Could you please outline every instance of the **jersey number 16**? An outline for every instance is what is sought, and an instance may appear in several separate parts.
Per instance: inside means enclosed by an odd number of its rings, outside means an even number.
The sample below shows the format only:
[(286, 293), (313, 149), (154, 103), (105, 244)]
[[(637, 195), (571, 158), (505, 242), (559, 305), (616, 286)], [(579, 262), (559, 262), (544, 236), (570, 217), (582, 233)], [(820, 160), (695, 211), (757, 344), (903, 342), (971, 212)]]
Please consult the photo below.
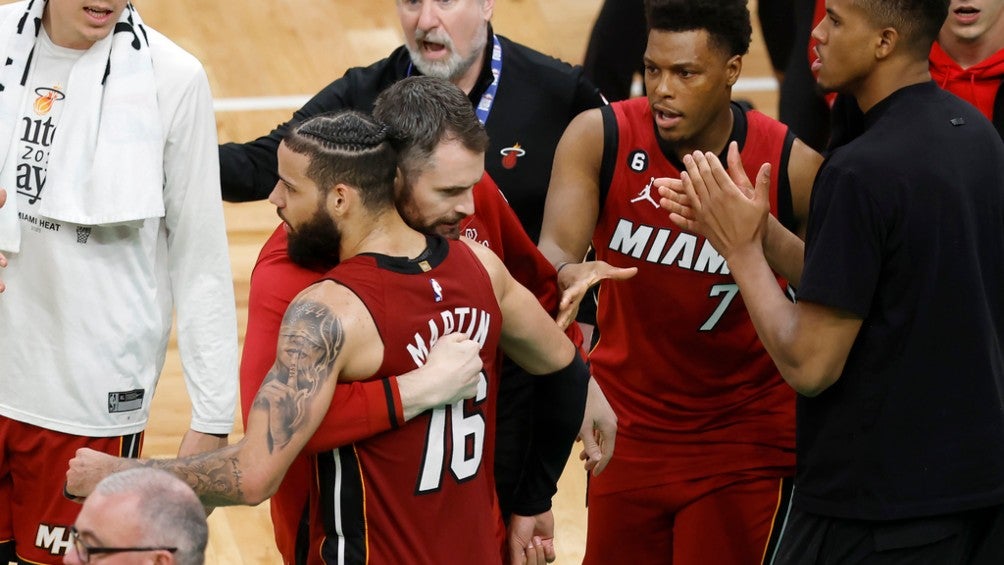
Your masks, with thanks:
[(443, 470), (447, 456), (447, 435), (450, 435), (452, 451), (449, 455), (449, 465), (451, 473), (458, 483), (465, 482), (476, 475), (482, 461), (486, 430), (485, 417), (478, 405), (487, 398), (487, 379), (483, 371), (479, 375), (478, 389), (473, 403), (475, 407), (469, 414), (465, 408), (466, 400), (461, 400), (451, 405), (435, 408), (430, 417), (422, 466), (416, 493), (421, 494), (438, 491), (441, 487)]

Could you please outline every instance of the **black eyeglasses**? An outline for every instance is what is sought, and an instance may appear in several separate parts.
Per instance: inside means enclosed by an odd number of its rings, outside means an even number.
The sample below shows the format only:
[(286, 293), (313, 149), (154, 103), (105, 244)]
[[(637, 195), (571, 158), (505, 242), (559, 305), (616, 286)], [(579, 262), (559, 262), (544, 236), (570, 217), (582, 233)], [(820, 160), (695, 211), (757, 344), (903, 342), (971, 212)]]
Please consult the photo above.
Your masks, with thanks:
[(76, 552), (81, 561), (89, 564), (91, 556), (102, 554), (111, 554), (129, 552), (164, 551), (174, 553), (179, 549), (176, 547), (95, 547), (86, 545), (80, 538), (77, 529), (71, 525), (70, 530), (71, 538)]

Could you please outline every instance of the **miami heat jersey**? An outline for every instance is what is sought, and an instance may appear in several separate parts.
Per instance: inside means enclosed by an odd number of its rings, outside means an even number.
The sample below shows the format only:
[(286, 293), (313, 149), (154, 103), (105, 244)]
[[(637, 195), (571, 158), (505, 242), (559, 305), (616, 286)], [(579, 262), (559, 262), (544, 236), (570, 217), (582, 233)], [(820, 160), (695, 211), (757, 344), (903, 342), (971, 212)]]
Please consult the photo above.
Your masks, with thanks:
[(385, 348), (384, 361), (374, 378), (402, 374), (423, 365), (433, 343), (444, 334), (461, 330), (480, 343), (484, 366), (475, 398), (431, 410), (390, 431), (349, 446), (317, 455), (318, 486), (312, 496), (316, 519), (311, 528), (324, 528), (324, 542), (311, 550), (311, 560), (349, 564), (444, 563), (448, 562), (493, 563), (501, 562), (501, 525), (490, 464), (494, 441), (495, 395), (497, 384), (496, 354), (501, 332), (501, 314), (489, 276), (466, 243), (429, 236), (428, 252), (417, 260), (368, 254), (352, 257), (328, 273), (327, 277), (349, 288), (363, 301), (373, 318)]
[[(249, 317), (240, 369), (242, 413), (245, 420), (262, 381), (275, 359), (275, 347), (282, 317), (291, 300), (300, 292), (325, 274), (294, 265), (288, 258), (286, 230), (280, 224), (263, 246), (254, 269), (249, 294)], [(529, 289), (548, 312), (556, 314), (559, 296), (554, 268), (540, 253), (527, 235), (497, 186), (486, 173), (473, 189), (476, 213), (461, 222), (461, 234), (492, 250), (501, 258), (514, 278)], [(400, 399), (394, 386), (385, 388), (374, 382), (338, 386), (328, 416), (308, 444), (306, 452), (321, 451), (388, 428), (402, 418)], [(271, 499), (271, 511), (276, 543), (285, 560), (292, 562), (295, 556), (298, 527), (308, 496), (307, 485), (313, 483), (313, 465), (304, 454), (288, 469), (281, 486)], [(566, 328), (566, 334), (578, 348), (584, 339), (577, 323)]]
[[(704, 237), (679, 229), (661, 208), (653, 179), (663, 177), (679, 178), (678, 168), (661, 149), (647, 99), (639, 98), (605, 107), (605, 159), (607, 184), (592, 242), (598, 259), (617, 267), (638, 267), (638, 274), (627, 281), (604, 282), (600, 288), (597, 317), (601, 338), (590, 355), (592, 370), (618, 416), (617, 454), (605, 472), (591, 481), (590, 488), (602, 493), (705, 477), (713, 474), (794, 467), (794, 393), (783, 381), (757, 336), (727, 263)], [(778, 213), (778, 174), (785, 175), (791, 139), (785, 126), (755, 111), (744, 112), (733, 104), (735, 123), (732, 136), (739, 144), (746, 173), (753, 179), (762, 163), (772, 163), (772, 212)]]

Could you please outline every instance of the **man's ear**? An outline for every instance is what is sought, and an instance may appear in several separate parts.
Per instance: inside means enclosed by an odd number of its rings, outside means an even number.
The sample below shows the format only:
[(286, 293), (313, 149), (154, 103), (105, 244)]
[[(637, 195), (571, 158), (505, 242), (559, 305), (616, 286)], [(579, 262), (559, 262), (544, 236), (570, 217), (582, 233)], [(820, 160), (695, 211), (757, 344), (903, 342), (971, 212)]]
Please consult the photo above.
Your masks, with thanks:
[(357, 191), (352, 187), (343, 183), (337, 183), (327, 192), (325, 204), (328, 211), (333, 215), (343, 215), (349, 209), (352, 196), (357, 196)]
[(404, 187), (404, 175), (402, 170), (399, 165), (396, 169), (396, 172), (394, 182), (394, 191), (395, 197), (399, 197), (403, 191)]
[(726, 66), (727, 85), (730, 87), (734, 86), (740, 76), (742, 68), (742, 55), (734, 55), (727, 61)]
[(881, 30), (875, 44), (875, 56), (876, 60), (881, 60), (886, 58), (896, 51), (900, 38), (898, 31), (894, 28), (890, 27), (886, 27)]
[(490, 21), (493, 15), (494, 7), (494, 0), (482, 0), (482, 13), (486, 22)]

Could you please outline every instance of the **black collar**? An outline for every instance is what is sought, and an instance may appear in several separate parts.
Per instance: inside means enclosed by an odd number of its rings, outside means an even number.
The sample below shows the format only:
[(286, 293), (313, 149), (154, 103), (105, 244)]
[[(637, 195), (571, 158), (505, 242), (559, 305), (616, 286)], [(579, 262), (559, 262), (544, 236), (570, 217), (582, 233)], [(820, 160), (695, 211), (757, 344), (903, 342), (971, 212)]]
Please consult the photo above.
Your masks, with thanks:
[(359, 255), (372, 257), (379, 268), (402, 274), (421, 274), (438, 266), (446, 259), (449, 249), (449, 242), (444, 238), (437, 235), (426, 235), (426, 249), (415, 258), (396, 256), (391, 256), (375, 253), (363, 253)]

